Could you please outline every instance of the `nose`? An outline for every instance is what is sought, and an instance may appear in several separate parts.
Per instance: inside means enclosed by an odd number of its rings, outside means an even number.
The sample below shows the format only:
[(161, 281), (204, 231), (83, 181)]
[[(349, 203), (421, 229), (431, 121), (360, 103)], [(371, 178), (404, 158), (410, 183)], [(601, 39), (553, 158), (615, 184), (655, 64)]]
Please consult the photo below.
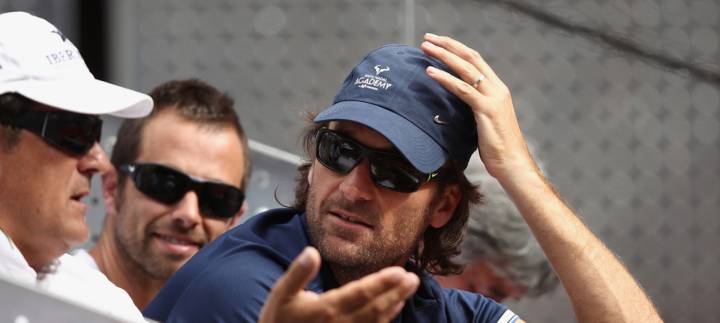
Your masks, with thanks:
[(180, 201), (175, 204), (170, 215), (171, 215), (172, 221), (175, 226), (183, 230), (189, 230), (198, 225), (201, 221), (201, 217), (199, 207), (199, 202), (197, 194), (193, 191), (188, 191)]
[(371, 199), (373, 190), (375, 189), (375, 185), (372, 180), (367, 159), (364, 159), (347, 174), (343, 176), (342, 182), (340, 186), (340, 189), (344, 196), (346, 198), (353, 201), (366, 201)]
[(107, 155), (100, 145), (96, 142), (88, 152), (80, 158), (78, 165), (78, 171), (83, 174), (90, 176), (96, 173), (105, 173), (112, 169), (112, 165), (110, 163)]

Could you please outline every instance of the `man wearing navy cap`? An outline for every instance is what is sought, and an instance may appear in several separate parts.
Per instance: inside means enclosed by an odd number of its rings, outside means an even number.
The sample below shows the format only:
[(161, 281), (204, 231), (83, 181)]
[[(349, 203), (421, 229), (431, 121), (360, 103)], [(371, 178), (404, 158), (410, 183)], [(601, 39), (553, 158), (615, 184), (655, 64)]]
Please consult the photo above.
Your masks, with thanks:
[(420, 49), (402, 45), (388, 45), (372, 51), (352, 70), (330, 107), (316, 116), (304, 139), (310, 161), (301, 167), (293, 208), (273, 210), (258, 215), (205, 248), (175, 274), (145, 312), (148, 317), (167, 322), (280, 322), (336, 321), (341, 322), (520, 322), (519, 318), (509, 309), (478, 294), (440, 287), (430, 274), (445, 274), (460, 271), (452, 259), (458, 252), (470, 205), (478, 202), (479, 194), (462, 173), (478, 144), (483, 162), (510, 195), (536, 235), (568, 291), (580, 321), (600, 321), (659, 320), (651, 302), (619, 262), (560, 199), (538, 169), (527, 150), (515, 116), (509, 90), (475, 51), (452, 39), (428, 34)]

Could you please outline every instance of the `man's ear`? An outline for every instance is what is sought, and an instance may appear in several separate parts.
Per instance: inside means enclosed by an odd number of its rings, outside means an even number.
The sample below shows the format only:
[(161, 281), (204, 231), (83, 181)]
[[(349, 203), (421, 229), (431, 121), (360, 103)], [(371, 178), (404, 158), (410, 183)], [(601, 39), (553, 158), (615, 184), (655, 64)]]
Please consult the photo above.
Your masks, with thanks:
[(101, 179), (102, 184), (101, 186), (104, 204), (107, 216), (113, 216), (117, 213), (117, 209), (119, 196), (118, 177), (118, 173), (114, 166), (110, 170), (102, 174)]
[(440, 199), (434, 207), (430, 224), (434, 228), (441, 228), (451, 219), (460, 200), (460, 191), (458, 185), (448, 185), (442, 193)]
[(242, 206), (240, 210), (232, 217), (228, 223), (228, 225), (227, 229), (233, 228), (235, 226), (239, 223), (239, 219), (246, 213), (248, 207), (248, 203), (245, 201)]
[(309, 187), (312, 183), (313, 173), (315, 162), (316, 161), (313, 161), (310, 166), (308, 172), (307, 176), (307, 180)]

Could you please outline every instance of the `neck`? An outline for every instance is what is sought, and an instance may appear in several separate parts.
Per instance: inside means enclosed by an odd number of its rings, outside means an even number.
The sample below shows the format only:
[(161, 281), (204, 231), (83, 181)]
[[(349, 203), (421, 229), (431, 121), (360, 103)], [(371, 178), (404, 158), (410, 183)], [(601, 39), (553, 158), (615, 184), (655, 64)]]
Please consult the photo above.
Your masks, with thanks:
[(344, 266), (339, 265), (334, 263), (329, 265), (332, 272), (338, 282), (341, 286), (352, 281), (359, 279), (363, 277), (376, 271), (371, 269), (359, 269), (358, 267)]
[(39, 240), (27, 239), (28, 240), (20, 239), (24, 236), (35, 237), (32, 235), (18, 234), (14, 234), (11, 226), (7, 226), (3, 223), (0, 223), (0, 231), (14, 248), (17, 248), (20, 253), (31, 268), (38, 274), (45, 272), (53, 263), (69, 249), (68, 247), (60, 247), (56, 245), (38, 245), (30, 242), (39, 242)]
[(89, 252), (95, 261), (100, 271), (104, 273), (110, 281), (127, 292), (138, 309), (143, 310), (159, 291), (166, 281), (150, 276), (132, 262), (122, 255), (110, 234), (111, 230), (106, 230), (105, 234), (102, 234), (98, 242)]
[(348, 266), (332, 262), (328, 263), (329, 267), (331, 270), (337, 281), (341, 286), (352, 281), (357, 280), (375, 272), (379, 271), (386, 267), (395, 266), (403, 267), (410, 257), (406, 256), (394, 262), (390, 262), (389, 264), (376, 264), (352, 265)]

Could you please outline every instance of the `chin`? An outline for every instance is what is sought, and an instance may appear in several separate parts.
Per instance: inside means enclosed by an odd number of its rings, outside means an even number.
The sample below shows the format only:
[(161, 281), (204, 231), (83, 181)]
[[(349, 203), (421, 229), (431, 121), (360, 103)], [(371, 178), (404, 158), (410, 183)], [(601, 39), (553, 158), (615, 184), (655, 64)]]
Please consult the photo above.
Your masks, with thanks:
[(89, 237), (89, 230), (86, 224), (83, 228), (79, 228), (71, 231), (72, 232), (66, 232), (64, 240), (68, 246), (69, 249), (79, 246), (88, 241)]

